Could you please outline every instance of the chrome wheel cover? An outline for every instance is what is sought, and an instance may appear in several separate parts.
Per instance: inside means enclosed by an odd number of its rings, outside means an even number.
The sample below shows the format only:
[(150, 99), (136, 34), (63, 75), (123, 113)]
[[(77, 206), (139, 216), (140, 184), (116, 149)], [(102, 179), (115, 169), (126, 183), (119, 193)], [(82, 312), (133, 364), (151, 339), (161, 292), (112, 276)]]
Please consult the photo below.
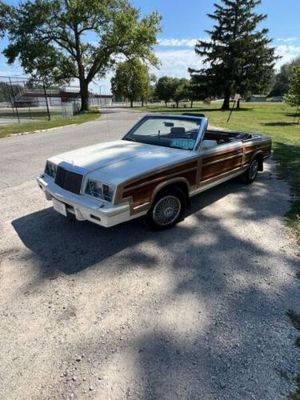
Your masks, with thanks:
[(258, 160), (254, 159), (256, 160), (253, 160), (250, 166), (249, 171), (249, 178), (252, 180), (254, 180), (258, 172), (258, 169), (259, 165)]
[(156, 224), (160, 226), (166, 226), (174, 223), (180, 214), (182, 207), (180, 200), (176, 196), (170, 195), (166, 195), (158, 200), (153, 209), (152, 214), (153, 219)]

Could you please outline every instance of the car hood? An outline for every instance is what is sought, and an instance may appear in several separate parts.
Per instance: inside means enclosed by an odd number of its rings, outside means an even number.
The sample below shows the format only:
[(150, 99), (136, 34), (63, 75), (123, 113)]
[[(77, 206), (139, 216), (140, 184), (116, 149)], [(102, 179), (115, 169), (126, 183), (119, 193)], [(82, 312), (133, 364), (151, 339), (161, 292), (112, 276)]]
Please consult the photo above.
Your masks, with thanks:
[(117, 184), (155, 169), (167, 166), (171, 164), (189, 159), (196, 155), (193, 151), (177, 149), (121, 140), (117, 141), (99, 144), (90, 146), (58, 155), (49, 159), (49, 160), (70, 170), (76, 171), (107, 183)]

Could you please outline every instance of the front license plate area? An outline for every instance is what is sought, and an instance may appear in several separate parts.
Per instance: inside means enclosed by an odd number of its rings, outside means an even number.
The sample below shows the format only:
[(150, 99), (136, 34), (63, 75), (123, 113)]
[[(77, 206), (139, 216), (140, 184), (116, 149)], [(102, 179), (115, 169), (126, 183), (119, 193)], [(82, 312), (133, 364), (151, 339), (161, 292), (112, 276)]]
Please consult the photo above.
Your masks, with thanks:
[(55, 199), (53, 199), (53, 208), (59, 213), (65, 216), (66, 218), (67, 216), (67, 211), (66, 206), (65, 204), (60, 202)]

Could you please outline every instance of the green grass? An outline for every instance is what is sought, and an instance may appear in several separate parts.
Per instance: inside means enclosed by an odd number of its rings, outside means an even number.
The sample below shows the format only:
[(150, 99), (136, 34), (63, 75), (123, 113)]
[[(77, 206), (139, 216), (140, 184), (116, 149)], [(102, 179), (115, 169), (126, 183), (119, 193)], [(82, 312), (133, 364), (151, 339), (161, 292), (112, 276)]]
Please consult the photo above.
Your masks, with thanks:
[(53, 117), (50, 121), (46, 120), (38, 120), (27, 122), (10, 124), (12, 125), (2, 126), (0, 124), (0, 138), (3, 138), (12, 134), (27, 132), (31, 132), (58, 127), (66, 126), (72, 124), (79, 124), (95, 120), (99, 118), (100, 113), (95, 111), (79, 114), (69, 118)]
[(291, 186), (293, 196), (294, 200), (290, 210), (286, 217), (288, 225), (294, 229), (300, 240), (300, 126), (297, 122), (300, 114), (296, 115), (296, 110), (284, 103), (242, 103), (242, 110), (233, 112), (230, 122), (226, 123), (230, 112), (224, 112), (220, 111), (221, 103), (214, 102), (209, 105), (201, 103), (195, 104), (194, 108), (179, 108), (179, 109), (168, 107), (145, 107), (139, 110), (155, 112), (172, 113), (192, 112), (193, 113), (204, 113), (208, 118), (211, 125), (228, 129), (262, 133), (271, 136), (273, 140), (274, 157), (279, 161), (279, 172), (280, 176), (288, 180)]

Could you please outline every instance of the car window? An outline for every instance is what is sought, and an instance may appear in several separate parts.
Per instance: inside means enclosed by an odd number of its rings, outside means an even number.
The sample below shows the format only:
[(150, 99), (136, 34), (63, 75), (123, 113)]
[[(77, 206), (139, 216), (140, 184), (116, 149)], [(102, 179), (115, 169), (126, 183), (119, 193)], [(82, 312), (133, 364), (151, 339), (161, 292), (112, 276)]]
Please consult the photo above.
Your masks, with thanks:
[(192, 150), (193, 149), (198, 136), (201, 120), (168, 118), (153, 118), (149, 117), (144, 120), (126, 135), (124, 139), (144, 143), (188, 150)]

